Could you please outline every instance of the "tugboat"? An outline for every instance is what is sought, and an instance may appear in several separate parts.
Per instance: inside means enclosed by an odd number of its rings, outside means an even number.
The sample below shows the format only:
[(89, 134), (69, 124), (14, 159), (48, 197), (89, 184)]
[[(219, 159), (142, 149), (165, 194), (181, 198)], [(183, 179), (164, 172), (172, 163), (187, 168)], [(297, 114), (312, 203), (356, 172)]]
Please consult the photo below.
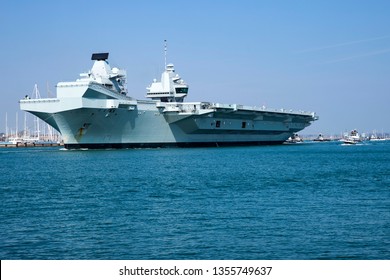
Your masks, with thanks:
[(322, 134), (318, 134), (320, 135), (312, 141), (320, 142), (324, 142), (331, 141), (331, 139), (327, 138), (325, 138)]
[(285, 142), (286, 143), (290, 144), (303, 143), (303, 139), (296, 133), (295, 134), (288, 138)]

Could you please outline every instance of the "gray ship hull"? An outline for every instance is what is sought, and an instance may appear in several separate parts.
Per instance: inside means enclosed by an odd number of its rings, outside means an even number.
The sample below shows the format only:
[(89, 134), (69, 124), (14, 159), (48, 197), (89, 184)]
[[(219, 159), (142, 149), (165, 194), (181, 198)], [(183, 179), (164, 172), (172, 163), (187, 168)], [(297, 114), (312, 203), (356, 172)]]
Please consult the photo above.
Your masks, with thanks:
[[(113, 104), (112, 100), (100, 101), (103, 105), (95, 107), (87, 106), (66, 110), (57, 109), (52, 112), (45, 112), (49, 103), (48, 99), (39, 101), (33, 100), (21, 100), (22, 109), (34, 114), (55, 128), (61, 133), (66, 148), (121, 148), (144, 147), (169, 147), (173, 146), (186, 147), (276, 144), (281, 144), (291, 136), (309, 125), (313, 119), (313, 115), (262, 110), (239, 108), (235, 105), (224, 105), (205, 103), (183, 103), (188, 108), (196, 108), (191, 110), (183, 110), (183, 104), (175, 104), (177, 110), (167, 110), (168, 105), (172, 107), (174, 105), (151, 101), (135, 101)], [(57, 103), (57, 107), (62, 107), (61, 100), (51, 101)], [(86, 100), (84, 104), (92, 101)]]

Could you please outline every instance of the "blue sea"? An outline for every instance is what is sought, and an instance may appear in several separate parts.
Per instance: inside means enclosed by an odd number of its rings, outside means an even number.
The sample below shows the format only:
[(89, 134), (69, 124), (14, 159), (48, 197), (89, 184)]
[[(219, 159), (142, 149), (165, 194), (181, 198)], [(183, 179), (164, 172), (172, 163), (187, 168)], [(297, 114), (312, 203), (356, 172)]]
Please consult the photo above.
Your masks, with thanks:
[(43, 148), (0, 148), (1, 211), (0, 236), (0, 259), (141, 259), (175, 259), (272, 259), (300, 260), (317, 259), (390, 259), (390, 140), (346, 147), (338, 142), (270, 146), (209, 148), (179, 148), (111, 150), (65, 150), (57, 147)]

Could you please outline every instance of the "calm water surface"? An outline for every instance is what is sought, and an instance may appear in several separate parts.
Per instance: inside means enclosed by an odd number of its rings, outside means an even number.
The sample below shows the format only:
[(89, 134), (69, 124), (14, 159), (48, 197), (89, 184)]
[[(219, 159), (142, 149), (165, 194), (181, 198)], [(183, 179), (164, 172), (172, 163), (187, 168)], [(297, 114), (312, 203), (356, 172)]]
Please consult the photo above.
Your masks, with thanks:
[(0, 148), (0, 174), (1, 188), (0, 259), (390, 259), (390, 141), (352, 146), (344, 146), (338, 143), (308, 143), (293, 145), (226, 148), (162, 149), (149, 149), (68, 151), (55, 148)]

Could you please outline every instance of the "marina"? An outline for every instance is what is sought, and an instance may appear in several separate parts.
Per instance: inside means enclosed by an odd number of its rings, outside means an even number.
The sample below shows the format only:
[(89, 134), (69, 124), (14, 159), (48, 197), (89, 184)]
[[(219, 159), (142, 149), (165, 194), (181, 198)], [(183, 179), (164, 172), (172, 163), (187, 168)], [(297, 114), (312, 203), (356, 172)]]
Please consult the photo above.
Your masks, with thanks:
[[(32, 123), (28, 118), (26, 112), (24, 112), (23, 129), (19, 131), (19, 112), (15, 112), (15, 126), (13, 129), (9, 127), (8, 120), (8, 115), (9, 114), (5, 113), (5, 133), (0, 133), (0, 147), (10, 148), (29, 147), (46, 147), (61, 146), (63, 145), (62, 141), (61, 136), (53, 127), (43, 122), (37, 117), (33, 117)], [(41, 98), (38, 88), (38, 84), (35, 84), (32, 94), (33, 98)]]
[(51, 141), (43, 142), (45, 141), (41, 142), (42, 141), (38, 142), (15, 142), (17, 143), (11, 142), (0, 142), (0, 148), (13, 148), (32, 147), (54, 147), (63, 146), (63, 143), (57, 142), (49, 142)]

